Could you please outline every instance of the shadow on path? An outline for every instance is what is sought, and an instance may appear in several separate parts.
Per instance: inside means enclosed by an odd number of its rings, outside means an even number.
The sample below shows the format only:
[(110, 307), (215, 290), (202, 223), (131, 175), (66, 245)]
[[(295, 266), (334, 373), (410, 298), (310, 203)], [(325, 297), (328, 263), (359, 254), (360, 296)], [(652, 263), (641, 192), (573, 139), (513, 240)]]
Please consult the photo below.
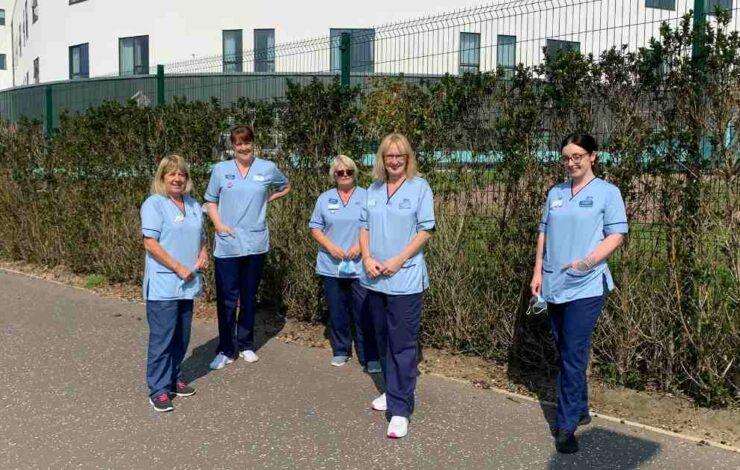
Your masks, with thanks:
[(608, 430), (601, 428), (596, 427), (577, 433), (580, 449), (578, 453), (567, 455), (557, 453), (553, 448), (553, 453), (548, 464), (548, 469), (588, 469), (605, 468), (626, 470), (640, 468), (659, 453), (660, 447), (658, 443)]

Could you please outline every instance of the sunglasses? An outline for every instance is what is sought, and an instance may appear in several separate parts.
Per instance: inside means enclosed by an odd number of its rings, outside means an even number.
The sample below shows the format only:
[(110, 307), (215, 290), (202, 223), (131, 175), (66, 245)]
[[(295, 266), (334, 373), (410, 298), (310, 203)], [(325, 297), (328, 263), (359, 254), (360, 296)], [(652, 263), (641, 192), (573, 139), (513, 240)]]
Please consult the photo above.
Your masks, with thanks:
[(354, 173), (354, 170), (350, 169), (346, 170), (338, 170), (334, 172), (335, 176), (340, 177), (352, 177)]

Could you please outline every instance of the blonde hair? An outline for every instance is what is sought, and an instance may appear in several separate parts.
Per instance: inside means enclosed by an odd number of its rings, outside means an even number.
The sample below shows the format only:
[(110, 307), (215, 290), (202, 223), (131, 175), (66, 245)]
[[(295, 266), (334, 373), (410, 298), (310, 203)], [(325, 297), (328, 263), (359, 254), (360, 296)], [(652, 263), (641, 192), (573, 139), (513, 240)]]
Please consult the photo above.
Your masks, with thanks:
[(406, 178), (410, 179), (418, 175), (417, 162), (413, 149), (409, 141), (403, 134), (397, 133), (390, 133), (381, 142), (376, 154), (372, 172), (373, 178), (377, 181), (386, 181), (387, 177), (384, 156), (390, 146), (394, 144), (401, 148), (402, 152), (406, 154), (405, 165)]
[(178, 155), (173, 154), (163, 157), (160, 162), (151, 184), (151, 194), (159, 194), (167, 197), (167, 190), (164, 181), (165, 175), (177, 170), (182, 171), (186, 176), (186, 182), (184, 192), (186, 195), (192, 191), (192, 181), (190, 177), (189, 167), (185, 159)]
[(337, 168), (341, 165), (346, 167), (354, 171), (354, 178), (356, 182), (358, 174), (358, 169), (356, 163), (349, 156), (339, 154), (331, 161), (329, 172), (329, 176), (332, 182), (335, 182), (335, 178), (334, 174)]

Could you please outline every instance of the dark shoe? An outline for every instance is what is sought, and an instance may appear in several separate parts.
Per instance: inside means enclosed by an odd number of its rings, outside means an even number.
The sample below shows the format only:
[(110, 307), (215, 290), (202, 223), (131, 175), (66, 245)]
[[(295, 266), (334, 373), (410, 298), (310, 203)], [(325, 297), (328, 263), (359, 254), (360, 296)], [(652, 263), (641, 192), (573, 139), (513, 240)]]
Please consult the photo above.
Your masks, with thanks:
[(576, 453), (579, 449), (578, 444), (573, 432), (563, 429), (558, 430), (556, 437), (556, 448), (559, 453), (568, 454)]
[(195, 389), (190, 386), (182, 381), (178, 380), (175, 386), (174, 394), (177, 396), (184, 397), (191, 396), (195, 394)]
[(577, 426), (582, 426), (587, 425), (591, 423), (591, 418), (590, 414), (587, 412), (583, 415), (582, 415), (577, 424)]
[(162, 412), (166, 412), (174, 410), (168, 393), (163, 392), (149, 399), (149, 400), (155, 411)]

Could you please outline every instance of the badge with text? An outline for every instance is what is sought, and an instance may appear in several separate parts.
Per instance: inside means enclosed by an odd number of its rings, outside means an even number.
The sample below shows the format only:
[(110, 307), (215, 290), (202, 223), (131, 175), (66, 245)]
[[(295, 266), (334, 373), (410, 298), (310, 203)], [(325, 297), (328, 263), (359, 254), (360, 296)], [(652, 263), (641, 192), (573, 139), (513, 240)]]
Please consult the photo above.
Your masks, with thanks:
[(257, 174), (253, 177), (254, 181), (257, 181), (262, 182), (266, 179), (264, 175), (258, 174)]
[(174, 222), (178, 223), (183, 221), (184, 220), (184, 216), (182, 214), (178, 214), (174, 219)]
[(550, 206), (550, 209), (555, 209), (563, 206), (563, 201), (562, 199), (558, 199), (554, 201), (553, 201)]
[(411, 209), (411, 203), (409, 199), (405, 198), (400, 202), (399, 207), (401, 209)]
[(368, 204), (366, 205), (371, 208), (376, 206), (376, 201), (374, 199), (370, 199), (369, 201), (368, 199)]
[(590, 196), (585, 199), (580, 201), (579, 202), (579, 207), (583, 207), (588, 208), (593, 207), (593, 200), (591, 196)]
[(226, 174), (225, 177), (228, 180), (234, 180), (235, 178), (235, 174)]

